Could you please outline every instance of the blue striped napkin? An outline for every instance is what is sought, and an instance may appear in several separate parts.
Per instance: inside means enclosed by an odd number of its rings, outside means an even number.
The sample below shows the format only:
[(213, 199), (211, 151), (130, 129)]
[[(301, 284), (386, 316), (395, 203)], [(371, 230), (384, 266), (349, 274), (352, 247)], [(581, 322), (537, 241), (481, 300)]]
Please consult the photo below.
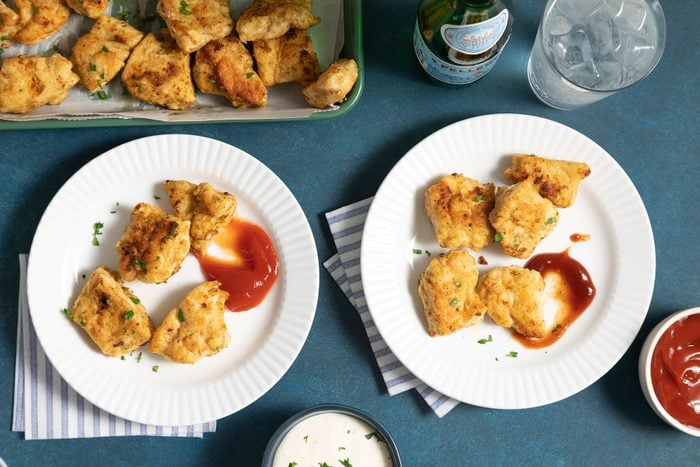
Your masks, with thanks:
[(359, 314), (368, 336), (370, 344), (390, 396), (398, 394), (415, 388), (433, 411), (441, 418), (460, 403), (432, 389), (417, 378), (397, 359), (381, 336), (373, 321), (365, 300), (360, 271), (360, 248), (364, 224), (372, 199), (372, 197), (326, 213), (326, 217), (338, 252), (323, 264)]
[(202, 438), (204, 433), (216, 431), (216, 421), (196, 425), (171, 427), (144, 425), (119, 418), (100, 409), (83, 398), (66, 383), (52, 366), (39, 343), (32, 324), (27, 300), (26, 277), (27, 255), (20, 255), (20, 283), (14, 391), (13, 420), (12, 431), (24, 432), (25, 439), (59, 439), (138, 435), (157, 436), (192, 437)]

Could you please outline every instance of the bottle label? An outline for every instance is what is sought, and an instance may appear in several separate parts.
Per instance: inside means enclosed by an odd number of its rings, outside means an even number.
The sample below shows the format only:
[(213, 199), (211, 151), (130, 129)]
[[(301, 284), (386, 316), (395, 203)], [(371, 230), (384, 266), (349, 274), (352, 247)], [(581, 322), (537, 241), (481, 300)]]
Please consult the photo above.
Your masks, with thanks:
[(503, 9), (499, 14), (483, 22), (473, 24), (461, 25), (454, 25), (446, 24), (442, 25), (440, 30), (443, 39), (450, 47), (458, 52), (469, 55), (478, 55), (487, 51), (496, 45), (507, 29), (509, 14), (507, 9)]
[(457, 65), (441, 59), (431, 52), (427, 46), (420, 32), (418, 22), (416, 22), (414, 33), (414, 48), (417, 59), (425, 71), (432, 77), (437, 80), (446, 84), (455, 85), (464, 85), (475, 81), (487, 74), (492, 69), (501, 53), (496, 53), (491, 57), (474, 65)]

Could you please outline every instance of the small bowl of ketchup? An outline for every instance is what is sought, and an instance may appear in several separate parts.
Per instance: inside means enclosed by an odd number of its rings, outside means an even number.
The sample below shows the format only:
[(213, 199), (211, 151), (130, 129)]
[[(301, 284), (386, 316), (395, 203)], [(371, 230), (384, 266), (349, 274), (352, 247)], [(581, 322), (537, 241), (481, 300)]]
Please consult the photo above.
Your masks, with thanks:
[(639, 363), (639, 376), (642, 390), (649, 404), (662, 419), (675, 428), (690, 435), (700, 437), (700, 308), (694, 308), (675, 313), (663, 320), (651, 331), (642, 347)]

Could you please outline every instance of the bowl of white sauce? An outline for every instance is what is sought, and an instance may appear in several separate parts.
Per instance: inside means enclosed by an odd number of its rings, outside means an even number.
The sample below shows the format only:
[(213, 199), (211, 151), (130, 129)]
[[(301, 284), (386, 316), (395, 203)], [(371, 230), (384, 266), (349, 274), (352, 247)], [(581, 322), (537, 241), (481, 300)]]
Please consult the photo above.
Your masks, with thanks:
[(385, 467), (401, 467), (402, 465), (397, 447), (386, 428), (376, 419), (367, 413), (351, 407), (335, 404), (325, 404), (312, 407), (297, 413), (278, 428), (268, 443), (263, 456), (262, 467), (304, 467), (309, 466), (354, 467), (370, 466)]

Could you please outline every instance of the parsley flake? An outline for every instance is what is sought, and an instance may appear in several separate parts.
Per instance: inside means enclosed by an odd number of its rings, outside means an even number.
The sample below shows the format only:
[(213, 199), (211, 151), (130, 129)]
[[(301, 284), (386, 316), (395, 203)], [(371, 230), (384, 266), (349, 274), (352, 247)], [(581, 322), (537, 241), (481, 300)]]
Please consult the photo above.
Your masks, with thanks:
[(254, 75), (254, 73), (253, 72), (249, 72), (246, 74), (246, 78), (249, 79), (253, 77)]
[(460, 288), (461, 288), (461, 281), (458, 280), (454, 281), (454, 283), (455, 287)]
[(295, 467), (299, 464), (296, 462), (290, 462), (288, 466), (289, 467)]
[(129, 319), (133, 318), (134, 314), (133, 310), (126, 310), (124, 313), (124, 318), (127, 320), (131, 320)]
[(158, 372), (159, 367), (158, 365), (154, 365), (154, 367), (153, 365), (151, 369), (153, 373)]
[(459, 304), (459, 300), (455, 298), (453, 298), (451, 302), (450, 301), (450, 305), (453, 307), (455, 307)]
[(101, 230), (104, 226), (105, 225), (101, 222), (97, 222), (93, 224), (93, 236), (92, 245), (94, 246), (98, 246), (100, 245), (99, 241), (97, 237), (98, 235), (102, 235), (102, 231)]
[(140, 299), (136, 297), (132, 296), (131, 298), (130, 296), (130, 300), (135, 304), (139, 304), (140, 303)]
[(506, 356), (506, 357), (517, 358), (518, 354), (518, 352), (514, 351), (510, 351)]
[(341, 463), (343, 467), (353, 467), (349, 460), (349, 458), (343, 460), (339, 459), (337, 461)]
[(68, 308), (63, 308), (61, 311), (66, 317), (72, 320), (73, 318), (72, 311)]
[(549, 225), (554, 224), (556, 221), (556, 217), (551, 217), (546, 220), (546, 224)]
[(501, 242), (503, 239), (503, 235), (501, 233), (497, 232), (494, 237), (494, 241), (497, 242)]
[(155, 200), (160, 200), (161, 198), (160, 196), (156, 195), (153, 196)]
[(189, 4), (187, 1), (183, 0), (180, 1), (180, 6), (179, 10), (181, 14), (186, 15), (191, 15), (192, 13), (191, 11), (186, 8), (190, 5)]
[(419, 255), (423, 253), (422, 249), (418, 249), (414, 248), (415, 249), (412, 249), (413, 254)]
[(493, 341), (492, 336), (493, 335), (488, 335), (488, 338), (484, 338), (477, 341), (480, 344), (485, 344)]
[(136, 362), (139, 363), (140, 363), (140, 362), (142, 358), (142, 352), (139, 352), (139, 353), (136, 358)]
[(185, 316), (183, 310), (180, 308), (178, 308), (178, 311), (177, 316), (179, 321), (181, 322), (185, 322)]
[(308, 437), (310, 436), (306, 435), (303, 437), (305, 443), (309, 442), (308, 441)]
[(480, 203), (484, 199), (484, 195), (482, 194), (481, 194), (477, 196), (472, 200), (476, 203)]

